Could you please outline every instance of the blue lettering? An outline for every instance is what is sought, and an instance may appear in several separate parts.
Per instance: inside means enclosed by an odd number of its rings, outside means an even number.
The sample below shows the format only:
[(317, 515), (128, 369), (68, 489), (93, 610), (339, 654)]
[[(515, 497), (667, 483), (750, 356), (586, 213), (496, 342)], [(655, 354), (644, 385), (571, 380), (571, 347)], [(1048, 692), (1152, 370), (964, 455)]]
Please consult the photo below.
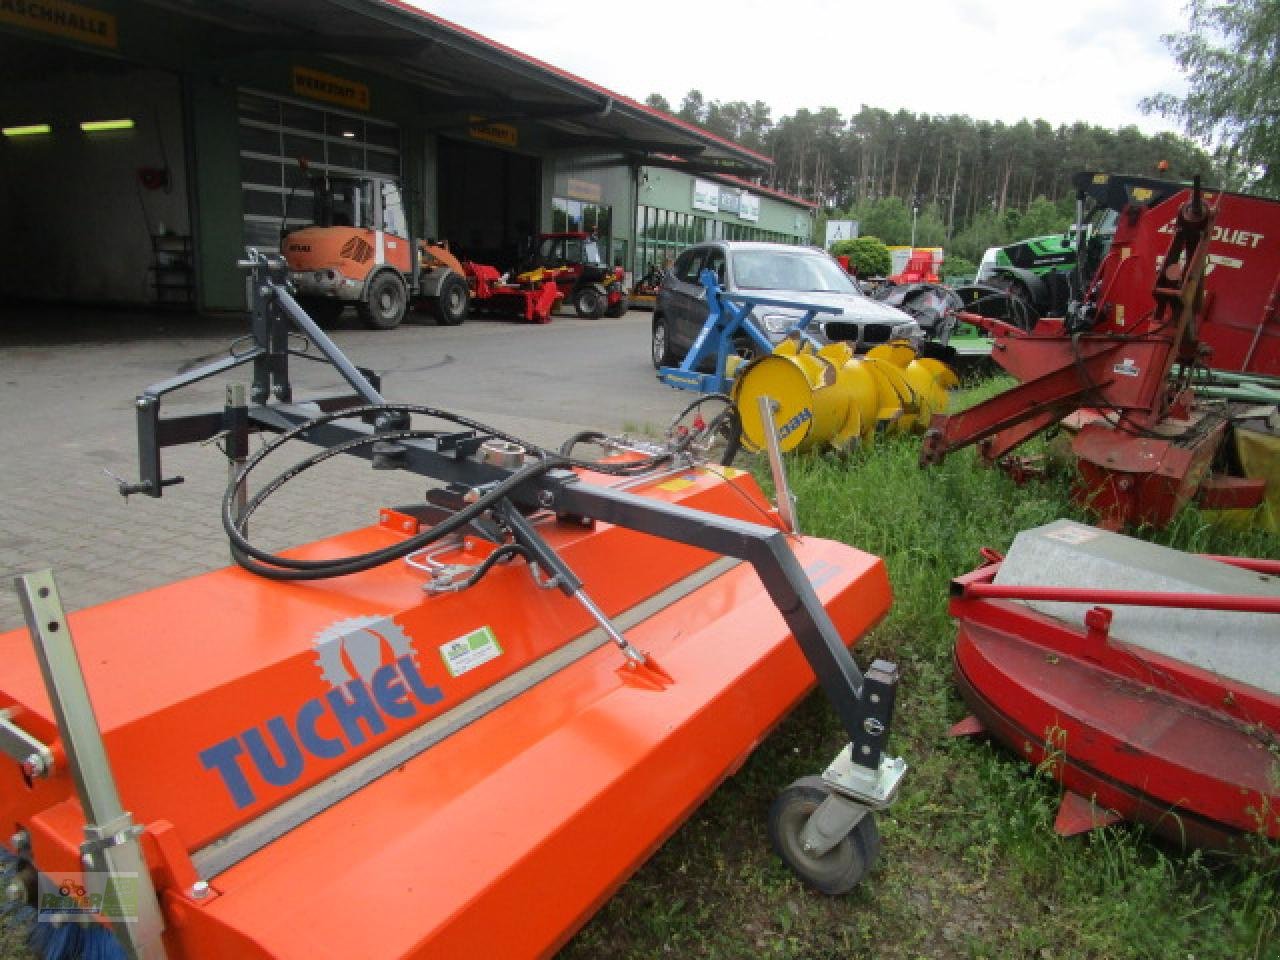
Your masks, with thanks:
[(238, 764), (237, 759), (243, 751), (237, 738), (231, 738), (201, 752), (198, 756), (205, 768), (218, 771), (238, 808), (247, 807), (255, 801), (255, 796)]
[[(356, 747), (388, 730), (386, 718), (406, 719), (418, 713), (417, 703), (427, 707), (444, 700), (441, 687), (427, 684), (409, 654), (376, 669), (368, 684), (358, 678), (302, 704), (291, 725), (283, 716), (276, 716), (234, 738), (219, 743), (197, 754), (205, 769), (217, 771), (239, 809), (253, 804), (257, 799), (240, 761), (246, 750), (256, 770), (268, 784), (281, 787), (295, 783), (303, 773), (307, 754), (324, 760), (340, 757), (350, 747)], [(320, 733), (320, 722), (331, 712), (346, 739)]]
[(325, 759), (339, 757), (345, 749), (340, 739), (323, 737), (316, 731), (316, 722), (323, 713), (323, 704), (318, 698), (305, 703), (298, 713), (296, 725), (299, 739), (308, 752), (317, 757)]
[(408, 700), (408, 694), (398, 673), (398, 662), (381, 666), (374, 674), (371, 680), (371, 685), (374, 698), (382, 712), (394, 718), (406, 718), (416, 714), (416, 708)]
[[(358, 746), (366, 740), (366, 736), (359, 723), (362, 719), (373, 737), (386, 731), (386, 724), (370, 696), (369, 688), (358, 678), (349, 682), (342, 687), (329, 691), (325, 696), (333, 713), (338, 720), (351, 747)], [(352, 698), (344, 696), (344, 692)]]
[(280, 755), (279, 764), (267, 746), (261, 731), (253, 727), (242, 734), (242, 738), (258, 771), (267, 782), (276, 786), (286, 786), (298, 778), (303, 768), (303, 757), (292, 734), (282, 717), (274, 717), (267, 721), (266, 727), (273, 737)]
[(443, 693), (438, 686), (427, 686), (418, 671), (410, 656), (404, 656), (397, 660), (401, 675), (405, 678), (414, 696), (425, 706), (429, 706), (438, 702), (443, 699)]

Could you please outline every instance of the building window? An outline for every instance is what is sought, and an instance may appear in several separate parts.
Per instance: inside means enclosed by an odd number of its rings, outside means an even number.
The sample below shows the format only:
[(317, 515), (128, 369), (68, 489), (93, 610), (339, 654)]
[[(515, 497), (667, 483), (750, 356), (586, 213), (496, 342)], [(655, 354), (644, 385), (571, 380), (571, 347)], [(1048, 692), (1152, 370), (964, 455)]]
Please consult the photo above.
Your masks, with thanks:
[(552, 202), (552, 232), (583, 232), (597, 234), (606, 263), (611, 263), (616, 245), (611, 235), (611, 207), (590, 202), (558, 197), (553, 197)]

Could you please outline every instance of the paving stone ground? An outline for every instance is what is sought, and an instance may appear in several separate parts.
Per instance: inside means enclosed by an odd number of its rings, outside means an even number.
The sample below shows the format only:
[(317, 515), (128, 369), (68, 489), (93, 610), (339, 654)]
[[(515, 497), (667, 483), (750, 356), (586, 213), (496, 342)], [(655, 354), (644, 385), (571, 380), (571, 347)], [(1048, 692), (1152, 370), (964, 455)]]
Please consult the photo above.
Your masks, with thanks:
[[(145, 315), (47, 308), (0, 315), (0, 632), (24, 625), (11, 578), (23, 572), (52, 566), (67, 610), (79, 609), (226, 565), (227, 546), (218, 515), (227, 476), (226, 461), (214, 445), (173, 448), (164, 452), (165, 473), (187, 478), (157, 501), (142, 495), (123, 500), (106, 471), (134, 481), (137, 477), (133, 398), (144, 386), (225, 352), (230, 340), (244, 332), (243, 319)], [(615, 431), (663, 427), (690, 397), (657, 384), (648, 357), (650, 314), (635, 311), (620, 319), (583, 320), (564, 315), (545, 327), (474, 318), (455, 329), (412, 323), (392, 331), (367, 331), (348, 324), (331, 332), (336, 342), (358, 363), (383, 373), (387, 398), (454, 409), (542, 444), (556, 446), (569, 434), (587, 428)], [(373, 522), (380, 506), (419, 499), (424, 484), (408, 474), (375, 472), (353, 458), (336, 458), (299, 479), (297, 487), (254, 519), (253, 538), (276, 549)], [(211, 381), (166, 404), (165, 411), (221, 407), (226, 381)], [(337, 378), (320, 364), (295, 363), (297, 395), (337, 390)]]

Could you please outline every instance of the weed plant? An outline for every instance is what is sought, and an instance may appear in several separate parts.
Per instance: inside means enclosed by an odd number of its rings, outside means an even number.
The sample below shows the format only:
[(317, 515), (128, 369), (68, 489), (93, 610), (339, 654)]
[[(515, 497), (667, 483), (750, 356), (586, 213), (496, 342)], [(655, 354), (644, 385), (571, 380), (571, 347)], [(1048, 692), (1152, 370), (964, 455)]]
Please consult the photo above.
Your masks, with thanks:
[[(1129, 824), (1063, 840), (1052, 831), (1061, 788), (1048, 776), (992, 742), (949, 739), (947, 729), (967, 712), (951, 684), (953, 629), (946, 610), (948, 581), (978, 566), (982, 546), (1005, 551), (1018, 531), (1064, 517), (1087, 519), (1069, 502), (1063, 478), (1017, 486), (1003, 472), (981, 467), (969, 450), (928, 471), (918, 468), (919, 438), (902, 436), (846, 457), (800, 455), (787, 462), (804, 532), (848, 543), (885, 558), (896, 593), (892, 613), (855, 651), (861, 664), (878, 655), (896, 661), (902, 672), (892, 747), (912, 765), (898, 802), (880, 820), (884, 848), (874, 873), (846, 898), (826, 898), (803, 887), (770, 850), (766, 832), (767, 811), (776, 792), (796, 777), (821, 771), (843, 744), (837, 719), (818, 694), (810, 697), (617, 894), (563, 951), (566, 958), (611, 957), (965, 958), (1147, 958), (1169, 960), (1280, 958), (1280, 846), (1259, 841), (1232, 858), (1181, 852)], [(1190, 509), (1152, 539), (1189, 551), (1280, 557), (1280, 538), (1267, 533), (1231, 531)], [(968, 393), (968, 403), (1007, 387), (997, 380)], [(765, 486), (768, 472), (755, 465)]]

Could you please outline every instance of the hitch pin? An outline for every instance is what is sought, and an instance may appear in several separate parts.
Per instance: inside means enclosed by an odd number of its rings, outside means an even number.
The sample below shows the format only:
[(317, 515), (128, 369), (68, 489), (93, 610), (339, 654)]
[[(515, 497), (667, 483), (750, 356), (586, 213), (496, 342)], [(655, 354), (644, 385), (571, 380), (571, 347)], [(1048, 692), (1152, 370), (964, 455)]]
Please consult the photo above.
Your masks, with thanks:
[(601, 628), (620, 649), (628, 660), (638, 665), (643, 665), (647, 663), (647, 656), (627, 640), (616, 628), (610, 620), (580, 586), (572, 595), (588, 612), (596, 621)]

